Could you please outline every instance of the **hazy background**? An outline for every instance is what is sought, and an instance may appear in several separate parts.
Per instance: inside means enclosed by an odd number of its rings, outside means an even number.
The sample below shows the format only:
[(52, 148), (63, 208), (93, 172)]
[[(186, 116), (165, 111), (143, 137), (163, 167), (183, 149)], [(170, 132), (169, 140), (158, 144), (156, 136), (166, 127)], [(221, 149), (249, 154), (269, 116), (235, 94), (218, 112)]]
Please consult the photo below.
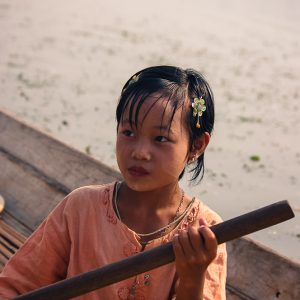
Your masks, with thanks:
[(206, 76), (214, 91), (216, 104), (216, 125), (212, 140), (206, 154), (206, 177), (200, 185), (191, 188), (185, 180), (182, 184), (188, 192), (200, 198), (226, 219), (279, 200), (288, 199), (296, 212), (296, 219), (255, 234), (251, 236), (287, 256), (300, 260), (300, 191), (299, 187), (300, 163), (300, 113), (299, 109), (300, 91), (300, 2), (296, 0), (199, 1), (140, 1), (136, 0), (120, 1), (80, 0), (74, 1), (0, 0), (0, 107), (71, 145), (115, 168), (115, 107), (123, 84), (136, 71), (151, 65), (170, 64), (198, 69)]

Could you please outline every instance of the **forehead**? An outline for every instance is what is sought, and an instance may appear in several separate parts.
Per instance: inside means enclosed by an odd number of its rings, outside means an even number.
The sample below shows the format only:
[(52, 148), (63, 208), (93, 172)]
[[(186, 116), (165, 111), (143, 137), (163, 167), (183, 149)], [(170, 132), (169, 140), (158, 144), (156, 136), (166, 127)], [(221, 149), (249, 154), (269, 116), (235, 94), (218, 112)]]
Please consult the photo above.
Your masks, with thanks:
[(129, 100), (127, 105), (123, 113), (122, 117), (121, 122), (128, 121), (132, 125), (142, 126), (147, 120), (147, 122), (151, 121), (162, 126), (166, 126), (170, 127), (175, 125), (180, 124), (184, 116), (185, 106), (185, 101), (179, 101), (175, 102), (172, 98), (162, 96), (153, 94), (144, 99), (139, 101), (133, 102)]

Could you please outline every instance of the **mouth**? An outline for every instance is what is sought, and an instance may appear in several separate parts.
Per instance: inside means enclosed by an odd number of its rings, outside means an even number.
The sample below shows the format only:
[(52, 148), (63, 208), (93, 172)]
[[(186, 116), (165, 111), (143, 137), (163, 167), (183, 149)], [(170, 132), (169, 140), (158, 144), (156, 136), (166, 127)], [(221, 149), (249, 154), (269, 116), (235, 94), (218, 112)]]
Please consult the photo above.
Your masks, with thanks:
[(140, 177), (148, 175), (150, 173), (147, 170), (141, 167), (134, 166), (129, 168), (128, 169), (128, 170), (131, 175), (135, 177)]

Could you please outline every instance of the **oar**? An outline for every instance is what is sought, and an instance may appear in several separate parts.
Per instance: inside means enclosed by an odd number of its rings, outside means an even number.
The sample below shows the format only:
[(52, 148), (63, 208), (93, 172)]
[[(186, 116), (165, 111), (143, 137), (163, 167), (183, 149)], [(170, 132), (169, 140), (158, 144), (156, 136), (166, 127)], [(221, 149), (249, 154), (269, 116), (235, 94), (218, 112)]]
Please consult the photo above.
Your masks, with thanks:
[[(35, 300), (39, 299), (48, 300), (52, 299), (54, 300), (69, 299), (78, 296), (134, 276), (166, 264), (170, 263), (175, 260), (171, 242), (137, 254), (125, 259), (105, 266), (47, 286), (22, 295), (15, 298), (15, 300)], [(282, 222), (294, 217), (294, 214), (288, 202), (286, 201), (281, 201), (253, 211), (210, 227), (216, 236), (218, 245), (240, 237)]]

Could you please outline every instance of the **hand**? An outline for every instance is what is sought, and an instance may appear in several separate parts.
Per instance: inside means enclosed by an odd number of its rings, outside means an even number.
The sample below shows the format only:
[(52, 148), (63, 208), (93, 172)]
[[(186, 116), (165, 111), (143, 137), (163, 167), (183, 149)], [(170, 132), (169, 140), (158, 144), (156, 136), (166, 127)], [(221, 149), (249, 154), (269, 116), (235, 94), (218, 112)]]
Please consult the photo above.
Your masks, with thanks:
[(204, 219), (200, 219), (198, 224), (191, 226), (186, 230), (175, 236), (173, 240), (173, 247), (175, 255), (176, 270), (181, 283), (191, 286), (189, 287), (202, 285), (204, 281), (206, 270), (210, 263), (213, 261), (217, 254), (217, 241), (215, 236)]

